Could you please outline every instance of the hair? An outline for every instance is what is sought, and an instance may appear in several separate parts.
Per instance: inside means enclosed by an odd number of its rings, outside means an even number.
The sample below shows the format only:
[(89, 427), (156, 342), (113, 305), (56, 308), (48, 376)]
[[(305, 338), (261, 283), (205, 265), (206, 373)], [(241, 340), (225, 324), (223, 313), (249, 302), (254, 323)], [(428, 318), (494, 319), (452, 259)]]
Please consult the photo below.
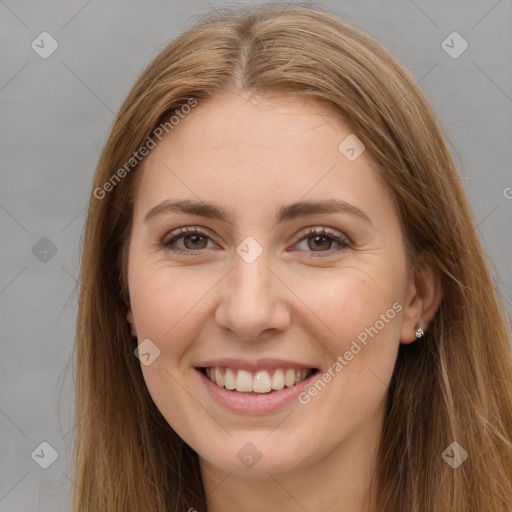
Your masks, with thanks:
[[(228, 10), (205, 17), (164, 48), (141, 74), (123, 102), (97, 166), (92, 190), (101, 189), (137, 152), (160, 123), (193, 98), (198, 102), (232, 96), (294, 96), (325, 106), (359, 137), (394, 198), (403, 231), (408, 262), (413, 263), (426, 254), (440, 275), (444, 298), (423, 339), (411, 345), (401, 345), (389, 388), (387, 407), (379, 447), (376, 471), (378, 512), (510, 512), (512, 508), (512, 370), (509, 318), (477, 232), (475, 220), (447, 143), (448, 137), (434, 109), (414, 79), (384, 47), (360, 29), (317, 6), (265, 6), (258, 8)], [(156, 407), (145, 385), (139, 362), (133, 353), (137, 343), (127, 324), (127, 257), (139, 165), (135, 162), (103, 195), (91, 193), (83, 245), (75, 354), (75, 381), (76, 387), (74, 461), (75, 469), (74, 512), (163, 512), (188, 510), (207, 511), (197, 454), (175, 432)], [(455, 470), (442, 460), (442, 452), (455, 440), (470, 454), (468, 460)]]

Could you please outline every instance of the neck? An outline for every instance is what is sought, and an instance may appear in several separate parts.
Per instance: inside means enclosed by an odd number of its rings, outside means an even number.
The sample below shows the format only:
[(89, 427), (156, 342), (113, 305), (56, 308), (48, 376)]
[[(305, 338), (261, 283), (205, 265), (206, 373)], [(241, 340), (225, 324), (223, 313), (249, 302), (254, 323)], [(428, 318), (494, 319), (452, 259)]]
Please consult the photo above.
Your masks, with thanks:
[(377, 421), (371, 421), (363, 428), (354, 433), (328, 453), (317, 455), (314, 463), (309, 463), (303, 467), (282, 473), (266, 471), (267, 476), (252, 480), (232, 472), (221, 471), (202, 458), (200, 460), (201, 470), (207, 501), (208, 512), (281, 512), (294, 512), (307, 510), (309, 512), (375, 512), (375, 486), (373, 480), (375, 473), (375, 465), (384, 415), (382, 409), (377, 416)]

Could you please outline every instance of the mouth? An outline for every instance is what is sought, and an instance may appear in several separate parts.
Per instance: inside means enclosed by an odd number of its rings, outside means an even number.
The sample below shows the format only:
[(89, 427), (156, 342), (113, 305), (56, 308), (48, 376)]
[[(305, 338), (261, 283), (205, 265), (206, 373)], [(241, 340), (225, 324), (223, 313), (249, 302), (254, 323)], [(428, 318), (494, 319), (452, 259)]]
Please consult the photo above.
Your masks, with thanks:
[(214, 366), (216, 367), (201, 367), (195, 368), (200, 372), (208, 379), (220, 388), (230, 391), (252, 395), (269, 394), (288, 388), (292, 388), (319, 373), (319, 369), (315, 368), (276, 368), (251, 371), (235, 368)]

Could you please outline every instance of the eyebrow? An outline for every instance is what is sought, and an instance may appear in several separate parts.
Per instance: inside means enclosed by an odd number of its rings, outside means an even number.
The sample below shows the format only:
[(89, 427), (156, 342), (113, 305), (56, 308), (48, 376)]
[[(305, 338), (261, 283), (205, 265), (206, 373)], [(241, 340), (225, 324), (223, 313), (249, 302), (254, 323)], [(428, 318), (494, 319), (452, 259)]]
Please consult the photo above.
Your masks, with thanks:
[[(359, 218), (370, 225), (372, 225), (371, 220), (365, 212), (356, 206), (342, 200), (336, 199), (331, 199), (322, 201), (309, 201), (311, 202), (300, 201), (287, 205), (278, 206), (276, 215), (278, 223), (295, 219), (302, 216), (327, 213), (346, 213)], [(172, 201), (170, 200), (165, 200), (152, 208), (147, 212), (144, 218), (144, 223), (167, 212), (181, 212), (219, 220), (228, 223), (232, 222), (233, 218), (222, 208), (213, 204), (201, 201), (181, 200)]]

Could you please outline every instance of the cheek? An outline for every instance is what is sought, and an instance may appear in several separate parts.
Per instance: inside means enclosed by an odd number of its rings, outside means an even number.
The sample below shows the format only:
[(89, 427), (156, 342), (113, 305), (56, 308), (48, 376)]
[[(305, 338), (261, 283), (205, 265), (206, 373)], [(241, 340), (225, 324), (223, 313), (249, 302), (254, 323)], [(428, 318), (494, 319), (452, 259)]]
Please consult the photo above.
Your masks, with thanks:
[[(398, 343), (400, 328), (400, 312), (392, 305), (397, 304), (396, 297), (400, 295), (383, 274), (369, 271), (362, 266), (323, 272), (317, 269), (296, 275), (287, 276), (296, 294), (288, 298), (290, 310), (295, 313), (294, 321), (316, 345), (326, 364), (350, 351), (356, 354), (361, 363), (369, 358), (385, 361), (384, 355), (388, 352), (393, 353)], [(206, 323), (214, 319), (218, 297), (216, 286), (223, 286), (222, 281), (226, 269), (203, 268), (199, 266), (172, 268), (158, 264), (134, 263), (130, 277), (130, 296), (139, 342), (148, 338), (157, 345), (167, 366), (186, 368), (187, 352), (206, 327)], [(362, 348), (358, 353), (357, 344)]]
[(199, 417), (205, 413), (198, 407), (188, 391), (186, 383), (190, 377), (190, 350), (203, 329), (208, 315), (208, 294), (219, 280), (216, 272), (200, 272), (196, 269), (172, 268), (150, 265), (137, 267), (134, 262), (130, 285), (130, 295), (139, 343), (148, 338), (159, 348), (159, 356), (149, 366), (141, 365), (143, 376), (152, 399), (167, 421), (187, 443), (195, 443), (202, 433), (196, 430), (202, 423), (197, 421), (189, 421), (189, 417)]
[[(314, 454), (307, 452), (297, 456), (294, 465), (311, 465), (327, 455), (341, 439), (347, 439), (368, 422), (383, 400), (392, 372), (398, 346), (400, 311), (393, 307), (395, 300), (391, 277), (369, 264), (347, 267), (342, 270), (312, 269), (283, 273), (294, 292), (286, 295), (287, 305), (292, 313), (290, 329), (301, 331), (302, 339), (311, 341), (313, 351), (322, 356), (326, 369), (330, 367), (335, 376), (318, 392), (312, 391), (308, 401), (295, 405), (300, 414), (294, 414), (268, 439), (250, 430), (237, 439), (238, 445), (257, 438), (263, 449), (271, 454), (276, 468), (285, 463), (302, 446), (315, 444)], [(187, 390), (191, 357), (194, 352), (194, 343), (207, 329), (213, 332), (215, 312), (220, 302), (221, 286), (229, 286), (228, 281), (222, 281), (227, 269), (191, 267), (170, 268), (153, 264), (136, 266), (134, 261), (130, 282), (131, 299), (139, 342), (149, 337), (162, 352), (152, 365), (142, 368), (145, 382), (156, 405), (181, 438), (205, 457), (226, 464), (226, 470), (232, 470), (231, 439), (226, 439), (226, 432), (205, 411), (206, 404), (200, 405)], [(210, 439), (215, 439), (227, 449), (216, 451), (211, 442), (204, 443), (206, 430)], [(321, 430), (322, 438), (316, 438)]]
[(315, 315), (309, 314), (310, 320), (322, 327), (322, 335), (316, 339), (320, 348), (327, 354), (327, 367), (318, 377), (324, 381), (307, 389), (300, 403), (312, 405), (319, 417), (329, 417), (332, 424), (332, 435), (336, 435), (336, 431), (346, 425), (346, 417), (352, 417), (355, 423), (360, 422), (377, 407), (385, 395), (393, 370), (399, 345), (402, 304), (396, 299), (401, 297), (396, 288), (390, 287), (382, 275), (373, 275), (354, 268), (337, 275), (335, 279), (328, 276), (318, 282), (309, 290), (308, 306)]
[(202, 324), (199, 318), (202, 314), (208, 293), (215, 285), (219, 278), (216, 272), (200, 272), (196, 269), (190, 268), (183, 268), (175, 269), (156, 266), (138, 267), (134, 264), (130, 284), (130, 294), (132, 310), (134, 315), (139, 341), (149, 338), (158, 346), (162, 353), (178, 355), (182, 353), (201, 330)]
[(323, 327), (325, 348), (335, 357), (350, 349), (352, 341), (357, 341), (360, 345), (368, 347), (373, 338), (398, 340), (400, 329), (400, 313), (402, 306), (397, 299), (401, 297), (399, 287), (393, 287), (387, 283), (382, 275), (378, 276), (363, 272), (361, 268), (353, 268), (334, 275), (325, 274), (323, 278), (316, 277), (314, 281), (303, 281), (297, 293), (302, 297), (308, 297), (305, 302), (312, 320), (315, 316), (319, 325)]

